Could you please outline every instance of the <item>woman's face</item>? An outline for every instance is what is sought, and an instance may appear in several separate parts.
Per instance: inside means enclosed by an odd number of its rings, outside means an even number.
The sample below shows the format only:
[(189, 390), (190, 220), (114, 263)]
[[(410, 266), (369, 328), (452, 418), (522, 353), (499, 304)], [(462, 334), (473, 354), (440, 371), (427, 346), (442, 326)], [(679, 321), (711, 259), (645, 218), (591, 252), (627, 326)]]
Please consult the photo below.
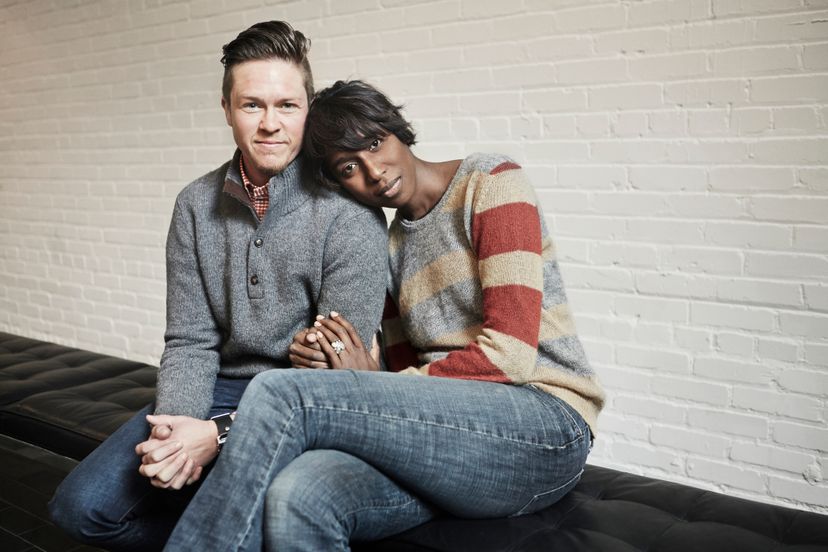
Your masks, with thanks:
[(408, 146), (403, 144), (393, 133), (374, 139), (367, 149), (356, 151), (338, 151), (328, 158), (328, 169), (335, 180), (360, 202), (372, 206), (395, 208), (404, 208), (414, 194), (416, 187), (414, 164), (414, 158)]

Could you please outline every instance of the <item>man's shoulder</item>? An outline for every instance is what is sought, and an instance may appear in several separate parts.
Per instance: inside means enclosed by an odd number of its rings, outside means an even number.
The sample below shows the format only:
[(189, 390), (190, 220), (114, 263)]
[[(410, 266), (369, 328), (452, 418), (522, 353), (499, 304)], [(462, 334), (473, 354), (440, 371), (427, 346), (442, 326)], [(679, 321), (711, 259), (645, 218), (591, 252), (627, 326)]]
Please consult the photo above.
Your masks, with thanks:
[(313, 203), (319, 211), (329, 213), (332, 217), (341, 218), (349, 218), (353, 216), (366, 215), (378, 212), (379, 210), (360, 203), (346, 192), (340, 189), (328, 188), (317, 185), (312, 185), (311, 198)]
[(186, 201), (195, 198), (202, 199), (210, 195), (208, 192), (220, 191), (223, 187), (228, 170), (231, 161), (229, 160), (219, 167), (197, 178), (189, 183), (178, 193), (178, 201)]

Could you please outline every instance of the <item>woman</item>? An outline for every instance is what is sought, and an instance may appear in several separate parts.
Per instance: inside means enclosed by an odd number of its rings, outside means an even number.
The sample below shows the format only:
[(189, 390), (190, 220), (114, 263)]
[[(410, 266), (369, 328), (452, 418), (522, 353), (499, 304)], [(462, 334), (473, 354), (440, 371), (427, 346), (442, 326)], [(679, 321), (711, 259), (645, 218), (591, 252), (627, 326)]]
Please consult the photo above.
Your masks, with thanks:
[(365, 204), (398, 209), (389, 236), (390, 289), (382, 332), (387, 371), (381, 371), (343, 314), (319, 319), (308, 337), (300, 334), (290, 348), (295, 366), (335, 370), (271, 370), (256, 377), (247, 389), (223, 453), (171, 537), (167, 549), (202, 549), (347, 550), (349, 541), (379, 539), (424, 522), (440, 512), (471, 518), (513, 516), (537, 511), (555, 502), (579, 481), (604, 396), (575, 334), (552, 246), (530, 184), (517, 164), (500, 155), (478, 154), (459, 160), (433, 163), (417, 158), (410, 149), (415, 137), (408, 122), (385, 96), (362, 81), (339, 82), (318, 94), (308, 113), (304, 146), (306, 159), (320, 182), (340, 186)]

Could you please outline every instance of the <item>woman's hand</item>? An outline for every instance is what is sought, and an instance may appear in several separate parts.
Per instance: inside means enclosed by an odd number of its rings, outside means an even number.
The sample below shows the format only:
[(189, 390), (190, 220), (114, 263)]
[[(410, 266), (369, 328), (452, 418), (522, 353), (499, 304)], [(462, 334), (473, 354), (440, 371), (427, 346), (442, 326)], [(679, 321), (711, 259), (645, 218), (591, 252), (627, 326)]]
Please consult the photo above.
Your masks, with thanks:
[(327, 369), (331, 367), (318, 341), (316, 328), (311, 328), (302, 330), (295, 335), (289, 349), (289, 358), (293, 367), (300, 368)]
[(342, 315), (332, 311), (329, 318), (318, 316), (314, 326), (316, 330), (316, 338), (332, 369), (350, 369), (357, 370), (378, 371), (379, 367), (370, 352), (366, 350), (358, 334), (351, 324)]

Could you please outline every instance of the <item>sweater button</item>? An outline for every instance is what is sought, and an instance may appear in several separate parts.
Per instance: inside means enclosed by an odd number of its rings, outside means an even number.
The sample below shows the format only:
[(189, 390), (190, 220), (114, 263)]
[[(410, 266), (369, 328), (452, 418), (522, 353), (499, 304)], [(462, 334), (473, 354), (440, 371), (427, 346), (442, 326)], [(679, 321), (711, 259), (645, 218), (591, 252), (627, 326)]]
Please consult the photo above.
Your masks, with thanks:
[(263, 244), (263, 240), (262, 238), (258, 238), (254, 241), (254, 245), (257, 247), (261, 247)]
[(257, 285), (259, 281), (258, 277), (255, 275), (251, 277), (250, 281), (253, 286)]

